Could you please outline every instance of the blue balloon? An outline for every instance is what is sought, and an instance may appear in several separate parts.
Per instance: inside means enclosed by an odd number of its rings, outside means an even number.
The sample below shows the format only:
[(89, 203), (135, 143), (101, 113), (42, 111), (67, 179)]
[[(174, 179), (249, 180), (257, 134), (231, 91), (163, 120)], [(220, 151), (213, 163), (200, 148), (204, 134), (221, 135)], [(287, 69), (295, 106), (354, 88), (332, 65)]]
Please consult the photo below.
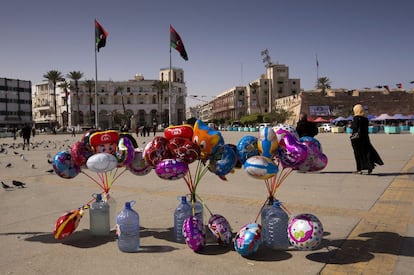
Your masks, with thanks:
[(69, 151), (59, 151), (54, 157), (52, 162), (53, 168), (56, 174), (61, 177), (64, 178), (69, 179), (73, 178), (79, 174), (81, 169), (80, 168), (74, 161)]
[(253, 156), (259, 155), (258, 147), (257, 146), (258, 138), (253, 136), (244, 136), (244, 137), (240, 139), (236, 147), (237, 147), (237, 151), (239, 159), (242, 164), (244, 164), (247, 159)]
[(231, 172), (233, 168), (234, 168), (237, 161), (237, 157), (235, 152), (231, 146), (227, 144), (226, 144), (222, 146), (222, 147), (217, 153), (214, 158), (210, 160), (209, 166), (209, 170), (213, 172), (217, 175), (220, 176), (224, 176)]

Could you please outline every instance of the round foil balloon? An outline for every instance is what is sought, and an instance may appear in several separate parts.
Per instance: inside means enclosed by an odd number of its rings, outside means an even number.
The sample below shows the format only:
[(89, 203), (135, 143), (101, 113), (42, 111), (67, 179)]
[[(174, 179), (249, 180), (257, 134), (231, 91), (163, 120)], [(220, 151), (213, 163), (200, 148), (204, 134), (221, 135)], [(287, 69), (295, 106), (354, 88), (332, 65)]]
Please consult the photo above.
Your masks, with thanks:
[(70, 151), (72, 158), (76, 165), (81, 166), (85, 165), (88, 158), (93, 154), (91, 150), (90, 151), (90, 147), (88, 148), (84, 142), (78, 141), (73, 144)]
[(210, 217), (208, 224), (208, 227), (215, 237), (216, 237), (219, 244), (223, 244), (227, 245), (231, 243), (232, 239), (232, 230), (229, 223), (223, 216), (216, 214), (215, 214)]
[(204, 226), (199, 218), (195, 216), (190, 216), (184, 220), (182, 231), (186, 244), (194, 251), (198, 251), (202, 249), (204, 247), (205, 243), (205, 237)]
[(128, 137), (120, 137), (118, 143), (118, 147), (116, 152), (115, 155), (118, 161), (118, 165), (123, 166), (127, 166), (130, 164), (134, 157), (134, 153), (135, 149), (132, 142), (131, 141)]
[(152, 170), (152, 166), (147, 162), (143, 156), (143, 151), (140, 149), (135, 149), (134, 157), (130, 164), (128, 165), (128, 169), (131, 173), (135, 175), (142, 176), (147, 174)]
[(114, 155), (107, 153), (97, 153), (88, 158), (86, 165), (88, 169), (94, 172), (101, 173), (110, 171), (117, 167), (118, 163), (118, 161)]
[(237, 150), (239, 159), (242, 164), (244, 164), (247, 159), (253, 156), (259, 155), (259, 152), (257, 146), (258, 139), (257, 137), (249, 136), (244, 136), (244, 137), (240, 139), (237, 145)]
[(178, 137), (174, 137), (169, 140), (167, 147), (169, 151), (172, 158), (178, 158), (189, 164), (200, 158), (201, 150), (200, 152), (200, 147), (194, 143), (189, 139)]
[(323, 235), (323, 226), (319, 219), (315, 216), (311, 214), (300, 214), (293, 217), (290, 221), (288, 227), (288, 237), (291, 244), (296, 248), (300, 250), (312, 250), (318, 247), (322, 241)]
[(55, 239), (61, 239), (65, 238), (71, 234), (77, 227), (81, 218), (82, 218), (82, 214), (81, 210), (72, 210), (59, 217), (57, 221), (56, 222), (53, 234), (54, 234)]
[(185, 176), (189, 169), (188, 164), (183, 161), (179, 159), (166, 159), (162, 160), (156, 165), (155, 170), (156, 173), (160, 178), (170, 180), (174, 180), (183, 178)]
[(169, 140), (170, 139), (176, 137), (184, 138), (187, 139), (191, 139), (193, 135), (193, 128), (191, 125), (187, 124), (182, 124), (184, 125), (170, 126), (166, 128), (165, 127), (164, 134), (165, 138)]
[(144, 149), (144, 156), (148, 163), (154, 167), (163, 159), (169, 158), (170, 156), (166, 146), (168, 142), (169, 141), (165, 138), (160, 136), (156, 136), (153, 140), (146, 144), (145, 148)]
[(247, 159), (243, 166), (248, 175), (252, 176), (253, 178), (260, 179), (268, 179), (274, 176), (278, 173), (279, 170), (277, 165), (269, 158), (267, 158), (263, 156), (254, 156)]
[(234, 246), (236, 251), (243, 256), (247, 256), (251, 255), (256, 252), (261, 244), (261, 225), (256, 223), (251, 223), (242, 227), (236, 235), (234, 242)]
[(64, 178), (69, 179), (73, 178), (79, 174), (80, 172), (80, 166), (76, 165), (76, 164), (73, 160), (71, 154), (67, 151), (62, 151), (57, 153), (54, 157), (52, 161), (53, 168), (56, 174), (61, 177)]

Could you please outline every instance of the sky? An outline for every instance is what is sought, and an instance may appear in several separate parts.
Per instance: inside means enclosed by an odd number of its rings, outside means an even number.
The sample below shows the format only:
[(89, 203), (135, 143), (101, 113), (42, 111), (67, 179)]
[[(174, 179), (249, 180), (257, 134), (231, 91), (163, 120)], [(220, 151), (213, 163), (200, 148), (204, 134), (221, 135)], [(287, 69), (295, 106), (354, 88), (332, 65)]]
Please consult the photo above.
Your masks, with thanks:
[[(300, 78), (302, 90), (310, 90), (314, 88), (317, 76), (329, 78), (332, 88), (360, 89), (373, 88), (378, 85), (389, 85), (392, 89), (398, 82), (408, 89), (414, 87), (410, 82), (414, 80), (414, 1), (398, 0), (346, 0), (257, 0), (253, 1), (219, 0), (200, 1), (194, 0), (123, 0), (113, 1), (91, 0), (52, 1), (48, 0), (6, 0), (1, 4), (2, 14), (0, 21), (0, 77), (30, 80), (34, 84), (44, 81), (43, 75), (50, 70), (58, 70), (65, 76), (72, 71), (81, 71), (86, 79), (95, 79), (95, 65), (94, 18), (108, 31), (106, 46), (97, 54), (98, 80), (126, 81), (133, 78), (135, 74), (142, 74), (145, 79), (159, 79), (159, 69), (168, 67), (170, 63), (170, 38), (169, 25), (173, 26), (183, 40), (189, 60), (183, 60), (174, 48), (171, 52), (172, 66), (182, 68), (184, 72), (188, 95), (198, 95), (200, 100), (210, 100), (216, 95), (236, 86), (244, 86), (266, 72), (261, 52), (267, 48), (272, 62), (289, 66), (289, 78)], [(187, 104), (200, 103), (189, 97)], [(316, 60), (319, 64), (317, 71)]]

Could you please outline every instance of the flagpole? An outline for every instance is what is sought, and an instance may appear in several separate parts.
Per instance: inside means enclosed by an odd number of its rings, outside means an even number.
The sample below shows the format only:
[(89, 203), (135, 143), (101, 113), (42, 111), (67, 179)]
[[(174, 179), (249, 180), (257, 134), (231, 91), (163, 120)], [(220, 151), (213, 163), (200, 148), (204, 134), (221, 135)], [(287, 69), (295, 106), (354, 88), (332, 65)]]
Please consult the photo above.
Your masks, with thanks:
[(97, 51), (96, 38), (94, 34), (94, 42), (95, 60), (95, 97), (95, 129), (98, 129), (98, 105), (97, 100), (98, 102), (97, 89)]
[(319, 86), (319, 64), (317, 54), (316, 55), (316, 65), (317, 69), (316, 74), (317, 72), (316, 77), (317, 77), (316, 81), (317, 79), (316, 83), (317, 87)]
[(169, 48), (169, 84), (169, 91), (168, 95), (169, 101), (169, 126), (171, 126), (172, 122), (172, 108), (171, 99), (172, 95), (171, 90), (172, 90), (171, 79), (172, 75), (171, 73), (172, 67), (171, 63), (172, 65), (171, 49), (171, 45)]

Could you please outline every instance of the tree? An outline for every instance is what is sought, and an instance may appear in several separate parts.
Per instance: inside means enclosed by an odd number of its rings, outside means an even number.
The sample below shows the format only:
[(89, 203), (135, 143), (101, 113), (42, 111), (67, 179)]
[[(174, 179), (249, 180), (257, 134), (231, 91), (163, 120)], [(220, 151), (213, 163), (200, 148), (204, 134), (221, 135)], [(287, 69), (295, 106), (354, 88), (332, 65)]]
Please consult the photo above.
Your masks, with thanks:
[(67, 74), (67, 77), (75, 81), (76, 96), (77, 106), (77, 110), (75, 118), (75, 125), (78, 125), (79, 123), (79, 106), (80, 102), (79, 97), (79, 91), (78, 80), (79, 80), (83, 77), (83, 73), (82, 73), (79, 71), (72, 71)]
[(53, 84), (53, 90), (54, 108), (55, 123), (56, 125), (58, 124), (57, 117), (56, 95), (56, 84), (58, 81), (62, 81), (64, 80), (63, 76), (61, 72), (56, 70), (51, 70), (42, 76), (51, 83)]
[(59, 88), (63, 89), (65, 93), (65, 97), (66, 113), (66, 117), (64, 117), (64, 122), (67, 122), (63, 124), (66, 126), (69, 126), (69, 107), (68, 102), (69, 94), (68, 90), (70, 89), (70, 83), (66, 81), (64, 81), (59, 84), (58, 85)]
[(162, 119), (161, 120), (162, 112), (162, 108), (163, 96), (164, 90), (169, 88), (169, 83), (166, 81), (155, 81), (152, 86), (153, 88), (157, 89), (157, 93), (158, 109), (158, 116), (159, 118), (158, 123), (161, 123)]
[(95, 83), (93, 80), (87, 80), (84, 82), (84, 86), (88, 89), (89, 101), (89, 107), (90, 121), (90, 126), (92, 126), (94, 122), (94, 116), (92, 116), (92, 101), (93, 103), (92, 96), (92, 88), (94, 87)]
[(322, 95), (326, 95), (326, 89), (330, 89), (331, 88), (331, 84), (329, 78), (327, 77), (319, 77), (316, 86), (317, 89), (321, 89), (321, 93)]

